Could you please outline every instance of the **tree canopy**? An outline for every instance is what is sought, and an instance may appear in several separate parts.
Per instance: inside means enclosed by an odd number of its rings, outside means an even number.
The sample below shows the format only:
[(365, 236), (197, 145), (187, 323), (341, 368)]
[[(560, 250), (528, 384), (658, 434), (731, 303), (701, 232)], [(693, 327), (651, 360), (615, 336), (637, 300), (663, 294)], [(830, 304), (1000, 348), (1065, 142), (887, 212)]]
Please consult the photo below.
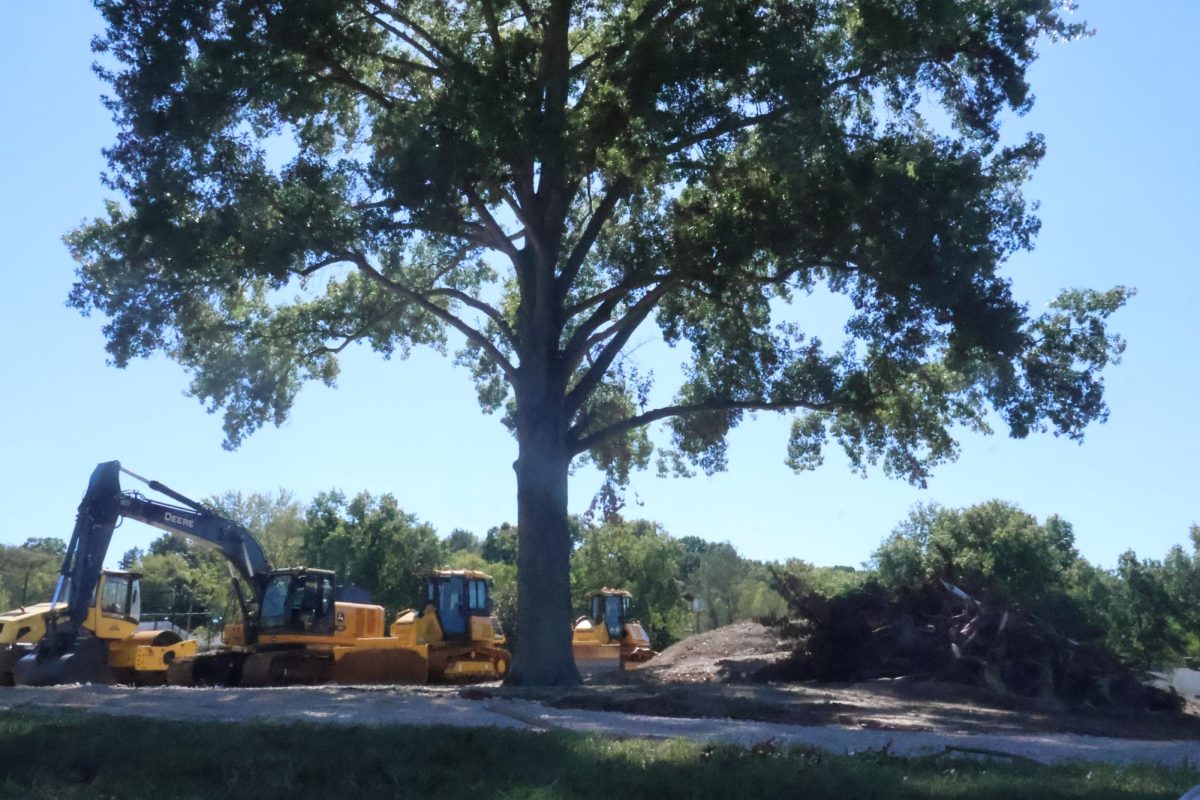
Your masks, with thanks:
[[(1026, 75), (1039, 41), (1084, 34), (1053, 0), (349, 0), (96, 1), (109, 26), (96, 45), (120, 134), (108, 153), (108, 185), (125, 199), (68, 237), (80, 267), (70, 303), (105, 314), (108, 353), (118, 366), (161, 349), (190, 371), (192, 394), (223, 415), (228, 446), (265, 423), (284, 420), (303, 381), (335, 381), (339, 354), (355, 341), (398, 357), (417, 344), (446, 348), (454, 331), (485, 411), (500, 411), (516, 437), (522, 633), (511, 680), (570, 683), (567, 478), (572, 461), (590, 461), (606, 474), (609, 499), (653, 456), (647, 425), (663, 420), (671, 428), (662, 463), (678, 472), (725, 467), (725, 434), (749, 413), (767, 410), (794, 414), (787, 461), (798, 470), (818, 466), (827, 439), (844, 447), (856, 469), (880, 462), (886, 472), (919, 483), (957, 451), (953, 426), (986, 429), (993, 411), (1015, 437), (1046, 429), (1074, 437), (1105, 414), (1100, 371), (1124, 346), (1104, 325), (1129, 292), (1066, 291), (1038, 318), (1016, 301), (1000, 267), (1013, 252), (1029, 247), (1039, 225), (1020, 189), (1045, 149), (1038, 136), (1002, 145), (1000, 120), (1033, 103)], [(665, 396), (627, 355), (627, 344), (653, 324), (683, 358), (683, 382)], [(820, 288), (850, 299), (845, 341), (826, 343), (806, 329), (805, 301)]]

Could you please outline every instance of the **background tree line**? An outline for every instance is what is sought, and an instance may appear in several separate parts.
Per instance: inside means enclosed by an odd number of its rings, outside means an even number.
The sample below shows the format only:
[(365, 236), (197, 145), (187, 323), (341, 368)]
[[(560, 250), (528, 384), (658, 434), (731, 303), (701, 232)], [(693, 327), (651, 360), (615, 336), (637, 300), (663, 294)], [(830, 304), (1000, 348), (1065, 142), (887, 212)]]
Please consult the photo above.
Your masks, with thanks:
[[(889, 534), (864, 566), (817, 567), (798, 559), (770, 563), (742, 557), (731, 544), (671, 534), (656, 522), (613, 517), (601, 522), (572, 518), (571, 588), (574, 612), (583, 613), (589, 593), (602, 586), (626, 588), (634, 594), (633, 609), (659, 650), (692, 633), (750, 619), (783, 619), (789, 610), (773, 585), (780, 575), (793, 575), (829, 598), (871, 586), (895, 594), (939, 578), (982, 592), (1042, 617), (1075, 639), (1103, 644), (1128, 663), (1143, 668), (1180, 664), (1200, 654), (1200, 526), (1191, 526), (1189, 547), (1176, 545), (1161, 559), (1141, 559), (1132, 549), (1121, 555), (1115, 570), (1092, 565), (1077, 552), (1071, 523), (1054, 515), (1041, 522), (1009, 502), (993, 501), (962, 509), (919, 505)], [(394, 496), (325, 491), (306, 505), (282, 490), (274, 494), (228, 493), (208, 500), (218, 511), (250, 528), (276, 566), (310, 566), (336, 570), (340, 584), (360, 587), (391, 614), (416, 604), (420, 575), (437, 566), (480, 569), (494, 577), (496, 608), (511, 635), (516, 635), (516, 593), (517, 527), (503, 522), (480, 535), (457, 528), (444, 536), (402, 508)], [(143, 610), (194, 630), (235, 614), (228, 569), (222, 557), (165, 534), (122, 555), (119, 566), (143, 573)], [(31, 538), (20, 545), (0, 545), (0, 609), (49, 599), (66, 545), (60, 538)]]

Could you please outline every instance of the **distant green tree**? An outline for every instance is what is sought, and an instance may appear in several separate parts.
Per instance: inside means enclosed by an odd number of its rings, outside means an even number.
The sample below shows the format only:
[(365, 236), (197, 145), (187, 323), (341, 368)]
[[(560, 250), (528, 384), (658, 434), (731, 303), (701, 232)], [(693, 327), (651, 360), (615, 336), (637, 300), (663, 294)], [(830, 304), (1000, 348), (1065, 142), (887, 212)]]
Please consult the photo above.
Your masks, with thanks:
[(738, 593), (736, 602), (737, 616), (735, 620), (748, 619), (756, 620), (777, 618), (786, 613), (787, 608), (785, 600), (770, 584), (771, 576), (770, 569), (772, 565), (755, 561), (745, 560), (745, 575), (738, 587)]
[(389, 494), (376, 497), (364, 492), (347, 501), (341, 492), (326, 492), (314, 499), (306, 514), (303, 554), (307, 565), (336, 570), (341, 584), (354, 584), (370, 592), (375, 602), (393, 611), (417, 605), (421, 575), (442, 565), (446, 555), (443, 544), (432, 527), (401, 509), (395, 497)]
[(142, 548), (136, 546), (124, 552), (119, 560), (118, 565), (121, 570), (133, 570), (135, 566), (141, 562), (146, 555), (146, 551)]
[(702, 613), (706, 622), (705, 628), (714, 628), (729, 624), (739, 618), (739, 602), (742, 585), (748, 574), (747, 565), (729, 542), (722, 542), (714, 545), (702, 554), (686, 588), (690, 594), (701, 599), (703, 606)]
[(1134, 551), (1127, 551), (1119, 557), (1117, 572), (1117, 587), (1109, 613), (1111, 624), (1107, 637), (1112, 649), (1132, 665), (1146, 669), (1167, 667), (1180, 663), (1184, 657), (1187, 640), (1183, 625), (1190, 615), (1186, 606), (1197, 602), (1194, 596), (1182, 599), (1174, 597), (1168, 587), (1162, 562), (1139, 559)]
[(1070, 524), (1054, 516), (1043, 524), (1013, 505), (999, 501), (988, 501), (960, 511), (933, 507), (915, 509), (872, 556), (883, 585), (892, 587), (913, 586), (935, 578), (981, 586), (1003, 593), (1008, 599), (1034, 607), (1042, 607), (1053, 597), (1061, 596), (1063, 576), (1078, 557)]
[(274, 495), (259, 493), (244, 495), (240, 492), (231, 491), (210, 499), (208, 503), (221, 515), (234, 520), (246, 527), (262, 546), (272, 565), (276, 567), (302, 566), (305, 528), (305, 510), (290, 492), (280, 489)]
[(477, 535), (470, 531), (456, 527), (447, 537), (445, 541), (446, 550), (451, 553), (462, 551), (477, 554), (481, 554), (483, 542)]
[(14, 605), (25, 605), (50, 601), (67, 544), (61, 539), (50, 537), (31, 537), (18, 546), (0, 545), (0, 594), (4, 602), (0, 607), (5, 610)]
[(481, 554), (486, 561), (493, 563), (501, 563), (513, 565), (517, 564), (518, 540), (518, 528), (506, 522), (500, 525), (489, 529), (486, 534), (481, 549)]

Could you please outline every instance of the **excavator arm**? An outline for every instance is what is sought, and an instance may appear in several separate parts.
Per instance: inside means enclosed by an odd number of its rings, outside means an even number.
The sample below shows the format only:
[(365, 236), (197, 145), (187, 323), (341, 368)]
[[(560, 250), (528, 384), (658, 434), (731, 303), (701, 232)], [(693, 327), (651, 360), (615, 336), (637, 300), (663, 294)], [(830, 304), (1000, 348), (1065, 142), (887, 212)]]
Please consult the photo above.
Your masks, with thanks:
[[(66, 602), (67, 611), (55, 626), (55, 635), (42, 641), (49, 650), (61, 652), (70, 647), (86, 618), (101, 572), (114, 529), (122, 518), (129, 518), (216, 549), (227, 559), (232, 568), (251, 588), (254, 602), (260, 603), (271, 575), (271, 566), (261, 546), (245, 528), (156, 481), (148, 481), (121, 467), (118, 461), (100, 463), (94, 471), (78, 511), (75, 525), (62, 565), (52, 602)], [(122, 491), (119, 478), (121, 471), (143, 481), (152, 489), (184, 505), (176, 506), (148, 499), (136, 493)], [(240, 593), (238, 597), (248, 624), (252, 618)]]

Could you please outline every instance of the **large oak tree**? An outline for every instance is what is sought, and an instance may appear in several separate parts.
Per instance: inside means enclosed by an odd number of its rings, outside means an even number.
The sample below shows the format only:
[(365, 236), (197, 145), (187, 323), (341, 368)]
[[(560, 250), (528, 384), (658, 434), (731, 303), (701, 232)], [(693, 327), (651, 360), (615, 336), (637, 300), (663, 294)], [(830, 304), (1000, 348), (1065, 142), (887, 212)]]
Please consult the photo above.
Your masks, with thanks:
[[(457, 340), (485, 411), (502, 411), (518, 443), (519, 632), (513, 682), (554, 683), (579, 680), (570, 656), (568, 470), (574, 460), (591, 459), (615, 492), (652, 457), (647, 425), (662, 420), (671, 430), (663, 461), (680, 469), (724, 467), (726, 433), (749, 413), (778, 410), (795, 418), (787, 458), (797, 470), (815, 467), (827, 438), (843, 446), (857, 469), (872, 463), (915, 483), (957, 451), (952, 430), (1001, 420), (1015, 437), (1046, 428), (1074, 437), (1105, 412), (1099, 371), (1122, 347), (1104, 326), (1126, 290), (1067, 292), (1041, 317), (1031, 318), (999, 271), (1009, 254), (1029, 246), (1038, 226), (1020, 188), (1044, 150), (1039, 137), (1002, 145), (999, 120), (1031, 105), (1025, 73), (1039, 41), (1083, 34), (1052, 0), (98, 0), (108, 28), (95, 44), (120, 132), (105, 180), (124, 200), (68, 238), (80, 266), (71, 303), (106, 314), (108, 350), (116, 365), (162, 350), (189, 370), (193, 395), (224, 414), (229, 447), (263, 423), (283, 420), (304, 380), (334, 381), (342, 349), (362, 341), (386, 356)], [(629, 360), (627, 343), (656, 326), (685, 361), (674, 399), (653, 406), (647, 373)], [(818, 290), (849, 298), (845, 341), (828, 345), (806, 331), (806, 300)]]

